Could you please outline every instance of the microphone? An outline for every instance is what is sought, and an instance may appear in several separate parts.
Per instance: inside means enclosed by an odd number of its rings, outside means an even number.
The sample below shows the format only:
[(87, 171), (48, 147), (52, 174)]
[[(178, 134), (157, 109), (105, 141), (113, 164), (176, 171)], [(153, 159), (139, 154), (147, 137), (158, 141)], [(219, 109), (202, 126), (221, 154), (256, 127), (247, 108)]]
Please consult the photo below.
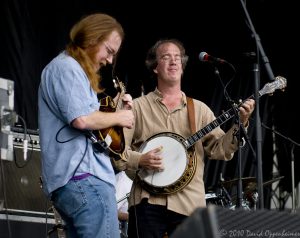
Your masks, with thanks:
[(201, 52), (199, 55), (199, 57), (200, 61), (207, 62), (215, 64), (222, 64), (229, 63), (226, 60), (219, 58), (214, 57), (205, 52)]

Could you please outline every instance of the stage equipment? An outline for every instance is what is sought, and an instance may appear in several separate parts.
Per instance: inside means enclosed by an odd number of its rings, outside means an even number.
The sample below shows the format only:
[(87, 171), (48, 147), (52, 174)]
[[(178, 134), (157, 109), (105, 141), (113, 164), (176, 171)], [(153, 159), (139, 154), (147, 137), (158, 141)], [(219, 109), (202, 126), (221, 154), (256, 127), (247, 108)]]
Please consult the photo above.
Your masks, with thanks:
[(295, 190), (295, 177), (294, 160), (294, 150), (295, 146), (296, 146), (300, 147), (300, 144), (296, 142), (290, 138), (285, 136), (277, 131), (267, 126), (262, 123), (262, 126), (265, 128), (270, 130), (277, 135), (286, 140), (290, 142), (291, 152), (290, 150), (291, 160), (291, 170), (292, 188), (292, 212), (296, 212), (296, 207)]
[(213, 205), (210, 205), (206, 208), (198, 208), (181, 224), (177, 228), (169, 238), (183, 238), (181, 237), (197, 238), (201, 237), (218, 238), (247, 237), (262, 237), (266, 238), (273, 237), (300, 237), (300, 214), (281, 211), (265, 210), (263, 209), (254, 211), (242, 209), (229, 209)]
[(0, 159), (12, 161), (13, 159), (13, 137), (11, 133), (11, 127), (14, 123), (16, 120), (16, 116), (13, 110), (14, 110), (14, 82), (10, 80), (2, 78), (0, 78), (0, 149), (1, 147), (0, 155)]
[[(246, 210), (256, 210), (257, 206), (258, 197), (257, 186), (256, 178), (254, 177), (244, 177), (246, 178), (242, 178), (243, 196), (241, 208), (245, 209)], [(232, 208), (235, 209), (236, 207), (237, 202), (236, 187), (239, 180), (240, 179), (236, 178), (231, 180), (221, 182), (222, 186), (231, 194), (232, 204)], [(270, 185), (275, 182), (280, 180), (285, 177), (283, 176), (279, 176), (281, 177), (274, 178), (270, 180), (263, 183), (263, 186), (267, 186)]]
[[(255, 119), (256, 125), (255, 127), (256, 131), (255, 136), (256, 134), (256, 151), (257, 169), (257, 173), (258, 193), (259, 195), (258, 206), (261, 210), (264, 208), (263, 185), (262, 158), (262, 147), (261, 149), (262, 141), (262, 128), (260, 115), (259, 98), (258, 90), (260, 86), (260, 72), (259, 61), (260, 63), (259, 56), (260, 56), (270, 80), (273, 81), (278, 77), (282, 76), (278, 76), (275, 78), (268, 59), (266, 55), (262, 46), (260, 38), (256, 31), (249, 14), (244, 0), (240, 0), (246, 19), (246, 24), (248, 28), (250, 28), (251, 33), (251, 37), (255, 38), (256, 48), (256, 53), (253, 54), (256, 56), (256, 62), (253, 63), (254, 80), (255, 100), (256, 104), (255, 109)], [(241, 187), (241, 182), (240, 185)]]

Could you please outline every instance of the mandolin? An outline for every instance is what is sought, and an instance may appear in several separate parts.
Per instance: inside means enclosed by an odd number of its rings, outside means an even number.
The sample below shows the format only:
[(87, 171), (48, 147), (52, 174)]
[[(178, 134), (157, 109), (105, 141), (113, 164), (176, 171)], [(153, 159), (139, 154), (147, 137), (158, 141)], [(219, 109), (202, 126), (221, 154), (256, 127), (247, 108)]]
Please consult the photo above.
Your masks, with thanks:
[[(115, 160), (118, 160), (122, 158), (125, 147), (125, 142), (123, 130), (123, 127), (117, 126), (112, 127), (98, 130), (97, 131), (93, 131), (93, 133), (97, 138), (100, 142), (105, 142), (109, 150), (109, 156)], [(126, 90), (124, 85), (116, 76), (113, 80), (114, 86), (115, 88), (118, 92), (118, 96), (115, 102), (110, 96), (106, 96), (105, 98), (100, 99), (100, 106), (99, 110), (103, 112), (115, 112), (116, 110), (121, 108), (121, 99), (124, 95)]]

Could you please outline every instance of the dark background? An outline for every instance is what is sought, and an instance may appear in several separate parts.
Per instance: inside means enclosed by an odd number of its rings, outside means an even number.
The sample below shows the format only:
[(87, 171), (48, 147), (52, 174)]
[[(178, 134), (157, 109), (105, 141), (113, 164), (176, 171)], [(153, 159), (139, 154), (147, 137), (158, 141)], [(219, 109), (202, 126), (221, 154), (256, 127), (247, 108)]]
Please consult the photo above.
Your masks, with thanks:
[[(257, 53), (254, 37), (245, 18), (245, 12), (239, 0), (182, 1), (137, 1), (133, 4), (129, 1), (87, 0), (54, 0), (48, 1), (20, 0), (2, 0), (0, 5), (0, 77), (15, 81), (15, 111), (24, 118), (29, 129), (38, 130), (37, 101), (37, 93), (41, 72), (44, 66), (63, 49), (68, 41), (68, 34), (72, 25), (84, 15), (96, 12), (104, 12), (113, 16), (123, 25), (126, 35), (117, 61), (116, 72), (120, 80), (124, 82), (129, 93), (136, 97), (141, 94), (141, 88), (144, 87), (146, 93), (153, 89), (155, 83), (149, 76), (144, 65), (147, 50), (160, 38), (176, 38), (183, 42), (189, 59), (181, 87), (187, 95), (203, 101), (209, 105), (217, 115), (231, 106), (224, 97), (222, 84), (226, 84), (233, 77), (227, 89), (232, 100), (245, 99), (254, 93), (255, 78), (253, 70), (255, 62), (260, 66), (259, 75), (259, 88), (268, 83), (272, 82), (267, 73), (261, 55), (257, 58), (246, 56), (251, 52)], [(284, 92), (276, 91), (272, 97), (268, 95), (260, 98), (259, 103), (261, 120), (268, 126), (297, 142), (300, 141), (298, 119), (296, 115), (298, 109), (297, 88), (298, 84), (299, 26), (299, 12), (297, 12), (296, 1), (276, 0), (252, 0), (244, 2), (251, 18), (252, 22), (275, 77), (279, 75), (287, 79), (287, 87)], [(283, 191), (291, 192), (291, 143), (280, 136), (273, 138), (270, 130), (262, 128), (262, 165), (264, 181), (268, 181), (279, 175), (286, 176), (279, 182)], [(207, 161), (205, 180), (208, 188), (217, 185), (221, 174), (227, 181), (237, 177), (237, 155), (231, 162)], [(257, 161), (247, 144), (242, 150), (242, 177), (257, 177)], [(214, 75), (214, 68), (211, 64), (200, 62), (198, 56), (203, 50), (213, 56), (225, 59), (235, 67), (236, 75), (227, 65), (219, 66), (221, 81)], [(249, 138), (255, 153), (257, 143), (255, 129), (257, 123), (253, 114), (249, 131)], [(105, 77), (103, 82), (109, 94), (114, 94), (109, 68), (102, 73)], [(299, 149), (296, 145), (294, 152), (295, 160), (295, 171), (299, 170)], [(279, 160), (276, 166), (279, 172), (274, 174), (272, 168), (275, 154)], [(272, 193), (266, 191), (265, 201), (267, 206)], [(296, 185), (298, 184), (300, 176), (296, 173)], [(231, 123), (222, 126), (225, 130)]]

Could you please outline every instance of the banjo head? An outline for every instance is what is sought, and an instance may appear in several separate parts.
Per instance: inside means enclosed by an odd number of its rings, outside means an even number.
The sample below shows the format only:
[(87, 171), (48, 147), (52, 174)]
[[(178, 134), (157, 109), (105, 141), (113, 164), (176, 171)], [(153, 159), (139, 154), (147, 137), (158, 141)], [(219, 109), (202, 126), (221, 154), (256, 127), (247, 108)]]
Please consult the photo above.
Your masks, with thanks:
[(184, 138), (174, 133), (168, 132), (166, 133), (161, 133), (153, 136), (143, 143), (139, 151), (139, 152), (144, 153), (161, 146), (163, 147), (161, 153), (163, 160), (164, 170), (162, 171), (142, 169), (138, 172), (138, 176), (142, 182), (144, 188), (150, 192), (155, 193), (164, 194), (168, 194), (179, 191), (181, 189), (190, 181), (194, 173), (191, 173), (190, 168), (191, 168), (189, 158), (190, 150), (186, 149), (182, 142)]

